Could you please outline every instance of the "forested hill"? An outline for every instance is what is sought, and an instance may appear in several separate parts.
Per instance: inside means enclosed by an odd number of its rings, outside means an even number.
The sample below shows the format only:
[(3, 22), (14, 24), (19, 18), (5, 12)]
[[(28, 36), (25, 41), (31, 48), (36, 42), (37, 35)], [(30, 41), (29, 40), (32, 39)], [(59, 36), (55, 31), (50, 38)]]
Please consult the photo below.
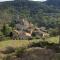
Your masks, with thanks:
[(3, 7), (1, 8), (5, 7), (4, 8), (8, 7), (12, 7), (17, 9), (18, 10), (22, 9), (20, 8), (25, 9), (29, 9), (31, 12), (31, 10), (36, 12), (37, 11), (40, 9), (42, 9), (44, 12), (49, 13), (49, 12), (52, 13), (56, 12), (60, 12), (59, 9), (55, 9), (54, 6), (57, 7), (55, 6), (59, 6), (60, 2), (59, 0), (48, 0), (44, 2), (42, 2), (36, 1), (38, 2), (34, 1), (22, 0), (16, 0), (12, 1), (6, 2), (1, 2), (0, 4), (0, 8)]
[(47, 0), (46, 3), (47, 4), (55, 7), (56, 8), (60, 8), (60, 0)]
[[(55, 1), (55, 0), (48, 0), (45, 2), (37, 2), (25, 0), (13, 0), (15, 1), (5, 2), (0, 2), (0, 26), (1, 26), (6, 23), (9, 24), (12, 22), (15, 23), (15, 20), (19, 19), (17, 18), (19, 14), (19, 17), (27, 18), (27, 20), (29, 20), (36, 25), (40, 27), (42, 26), (50, 28), (50, 27), (53, 28), (57, 26), (57, 21), (56, 23), (57, 19), (58, 16), (58, 19), (59, 23), (60, 22), (59, 18), (60, 20), (60, 9), (56, 8), (55, 7), (56, 4), (60, 4), (59, 3), (60, 1), (58, 0), (56, 0), (58, 2), (52, 2)], [(54, 3), (53, 5), (51, 4)], [(56, 5), (58, 6), (60, 5)], [(51, 3), (50, 4), (50, 2), (51, 2)], [(54, 6), (54, 4), (55, 4), (55, 5)]]

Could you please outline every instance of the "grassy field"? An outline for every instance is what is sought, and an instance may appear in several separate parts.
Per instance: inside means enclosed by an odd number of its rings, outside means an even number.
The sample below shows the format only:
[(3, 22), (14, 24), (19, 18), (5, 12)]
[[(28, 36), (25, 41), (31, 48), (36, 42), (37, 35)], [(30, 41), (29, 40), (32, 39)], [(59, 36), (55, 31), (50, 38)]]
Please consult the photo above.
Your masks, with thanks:
[(0, 44), (0, 48), (3, 48), (9, 46), (15, 47), (19, 47), (28, 46), (29, 45), (29, 41), (27, 40), (9, 40), (5, 41), (1, 41)]
[[(11, 40), (1, 41), (0, 44), (0, 48), (3, 48), (8, 46), (17, 47), (22, 47), (27, 46), (32, 42), (37, 42), (42, 40), (40, 39), (36, 40), (30, 40), (32, 41), (24, 40)], [(58, 35), (57, 37), (51, 37), (45, 40), (49, 41), (47, 42), (51, 42), (58, 43), (59, 41)]]
[(57, 37), (51, 37), (47, 39), (48, 42), (59, 43), (59, 36), (55, 36)]

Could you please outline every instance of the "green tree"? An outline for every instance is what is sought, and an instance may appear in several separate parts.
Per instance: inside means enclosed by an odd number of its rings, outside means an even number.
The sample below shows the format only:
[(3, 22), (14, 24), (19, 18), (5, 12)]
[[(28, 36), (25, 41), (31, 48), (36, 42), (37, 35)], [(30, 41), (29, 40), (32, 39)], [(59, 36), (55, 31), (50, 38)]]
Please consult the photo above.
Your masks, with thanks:
[(3, 34), (6, 36), (8, 36), (12, 30), (11, 26), (10, 28), (8, 24), (4, 24), (2, 30)]

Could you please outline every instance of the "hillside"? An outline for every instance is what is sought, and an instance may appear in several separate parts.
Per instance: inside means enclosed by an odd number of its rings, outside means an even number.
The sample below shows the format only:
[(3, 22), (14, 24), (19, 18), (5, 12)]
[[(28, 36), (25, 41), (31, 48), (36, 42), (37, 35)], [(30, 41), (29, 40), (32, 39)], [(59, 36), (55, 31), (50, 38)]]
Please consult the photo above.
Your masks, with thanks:
[[(43, 26), (47, 27), (51, 26), (52, 27), (56, 26), (56, 24), (55, 24), (58, 16), (59, 19), (60, 17), (60, 9), (57, 8), (57, 9), (53, 6), (54, 7), (51, 6), (52, 4), (49, 5), (45, 4), (50, 2), (48, 1), (50, 0), (46, 1), (46, 3), (39, 2), (29, 1), (25, 0), (27, 1), (23, 1), (17, 0), (19, 1), (14, 0), (16, 1), (6, 2), (1, 2), (0, 5), (0, 26), (2, 26), (2, 24), (7, 23), (9, 23), (14, 20), (18, 20), (17, 19), (18, 14), (21, 18), (21, 16), (24, 18), (29, 18), (27, 19), (33, 22), (33, 23), (38, 25), (39, 26)], [(53, 18), (54, 22), (50, 20), (52, 20)], [(53, 24), (54, 26), (52, 26), (52, 22)], [(58, 4), (57, 1), (56, 3)], [(47, 22), (47, 26), (46, 24)], [(47, 21), (47, 19), (48, 19), (48, 20)], [(43, 20), (43, 21), (42, 22), (42, 20)], [(48, 22), (49, 22), (49, 23), (48, 24)]]
[(55, 7), (55, 8), (59, 8), (60, 10), (60, 0), (47, 0), (46, 4), (47, 2), (47, 4)]
[[(29, 37), (32, 35), (31, 32), (31, 31), (32, 29), (34, 32), (34, 34), (33, 35), (37, 33), (40, 35), (43, 34), (47, 33), (46, 32), (50, 34), (48, 35), (55, 36), (59, 35), (60, 30), (59, 32), (60, 28), (60, 9), (55, 6), (56, 4), (54, 6), (54, 3), (52, 7), (52, 4), (49, 4), (50, 1), (48, 0), (45, 2), (40, 2), (36, 1), (38, 2), (32, 1), (25, 0), (27, 1), (21, 0), (13, 0), (15, 1), (5, 2), (0, 2), (0, 35), (4, 35), (6, 37), (7, 36), (11, 36), (12, 39), (12, 35), (14, 34), (12, 34), (14, 30), (15, 33), (17, 29), (19, 33), (18, 34), (16, 33), (17, 34), (13, 37), (16, 38), (17, 35), (21, 37), (19, 34), (20, 34), (21, 32), (23, 37), (23, 35), (25, 36), (27, 34), (25, 30), (29, 30), (29, 29), (30, 28), (31, 30), (29, 31), (29, 35), (31, 35)], [(36, 28), (33, 28), (36, 27), (40, 29), (42, 27), (44, 27), (44, 31), (41, 31), (37, 29), (37, 30), (35, 33), (34, 29)], [(29, 28), (28, 28), (25, 27), (29, 25), (31, 24), (29, 23), (31, 23), (35, 26), (33, 27), (31, 27), (29, 26)], [(24, 23), (22, 23), (23, 19), (25, 20)], [(24, 32), (22, 34), (22, 32), (24, 29)], [(59, 2), (54, 2), (56, 3), (60, 2), (58, 1)], [(55, 0), (51, 1), (52, 2)], [(25, 22), (25, 25), (24, 24)]]

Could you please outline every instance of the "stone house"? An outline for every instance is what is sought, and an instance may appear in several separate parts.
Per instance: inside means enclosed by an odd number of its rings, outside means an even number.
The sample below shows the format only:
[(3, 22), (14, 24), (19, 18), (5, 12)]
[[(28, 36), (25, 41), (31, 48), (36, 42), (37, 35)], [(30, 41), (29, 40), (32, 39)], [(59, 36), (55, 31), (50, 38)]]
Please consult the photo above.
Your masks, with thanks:
[(44, 38), (47, 37), (45, 38), (49, 37), (49, 32), (48, 34), (46, 30), (39, 30), (41, 29), (36, 27), (32, 33), (33, 34), (36, 36)]
[(30, 39), (32, 38), (31, 34), (23, 31), (19, 31), (15, 30), (14, 29), (13, 36), (14, 41), (16, 39), (23, 40), (27, 39), (25, 40)]

